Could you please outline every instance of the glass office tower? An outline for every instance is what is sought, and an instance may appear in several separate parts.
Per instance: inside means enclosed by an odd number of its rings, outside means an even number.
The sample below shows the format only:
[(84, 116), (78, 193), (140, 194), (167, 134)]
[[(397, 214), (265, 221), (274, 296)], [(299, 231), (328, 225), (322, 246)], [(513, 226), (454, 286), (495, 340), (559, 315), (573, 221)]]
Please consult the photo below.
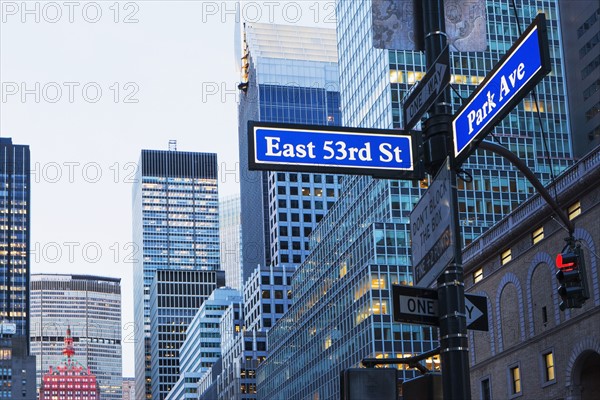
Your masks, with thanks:
[(11, 138), (0, 138), (0, 321), (16, 324), (16, 336), (29, 337), (29, 315), (30, 233), (30, 155), (29, 146), (13, 144)]
[(245, 52), (242, 59), (247, 76), (240, 86), (242, 90), (239, 108), (239, 138), (240, 144), (242, 233), (243, 241), (243, 282), (247, 280), (258, 266), (298, 266), (304, 259), (308, 251), (308, 235), (335, 201), (338, 195), (340, 177), (334, 175), (267, 172), (248, 172), (248, 149), (247, 124), (250, 119), (256, 121), (324, 125), (340, 125), (340, 120), (336, 39), (334, 30), (294, 26), (258, 24), (246, 24), (244, 31)]
[[(393, 323), (391, 315), (391, 285), (395, 283), (412, 283), (409, 216), (424, 187), (409, 181), (375, 180), (369, 177), (347, 176), (339, 199), (310, 237), (311, 253), (293, 277), (294, 305), (269, 333), (270, 357), (259, 368), (257, 375), (259, 397), (266, 399), (289, 398), (335, 398), (339, 396), (339, 374), (342, 369), (358, 366), (364, 357), (404, 357), (424, 352), (436, 346), (437, 330), (414, 325)], [(401, 103), (408, 90), (425, 72), (425, 58), (417, 52), (377, 50), (372, 47), (371, 18), (371, 1), (337, 1), (337, 7), (341, 105), (344, 126), (383, 128), (402, 128)], [(523, 26), (528, 25), (538, 12), (546, 12), (553, 72), (537, 87), (543, 127), (537, 120), (534, 103), (527, 97), (494, 131), (497, 140), (519, 156), (545, 182), (572, 163), (561, 49), (557, 1), (520, 1), (518, 12)], [(462, 166), (473, 176), (472, 182), (459, 181), (459, 210), (464, 242), (469, 243), (534, 191), (526, 181), (505, 159), (479, 151)], [(518, 37), (518, 30), (507, 1), (487, 1), (488, 52), (451, 53), (452, 85), (465, 99)], [(414, 377), (416, 372), (401, 369), (402, 380)], [(543, 139), (548, 143), (550, 163), (546, 157)], [(454, 94), (454, 108), (458, 108), (461, 100)], [(430, 369), (437, 365), (436, 359), (427, 362)]]
[(136, 399), (141, 400), (151, 398), (151, 336), (158, 333), (150, 331), (150, 288), (157, 270), (219, 270), (219, 240), (217, 162), (216, 154), (174, 151), (142, 150), (133, 190), (133, 241), (137, 246), (138, 251), (134, 261), (134, 313), (137, 326), (135, 341), (136, 379)]
[(60, 365), (63, 356), (62, 351), (66, 326), (70, 327), (74, 340), (74, 346), (78, 361), (90, 369), (91, 373), (95, 375), (102, 399), (111, 400), (122, 400), (121, 289), (120, 278), (112, 278), (86, 275), (34, 274), (31, 278), (31, 353), (36, 356), (38, 387), (41, 383), (42, 376), (51, 368)]
[(219, 224), (221, 259), (221, 266), (225, 273), (225, 277), (227, 286), (241, 291), (242, 281), (241, 256), (242, 252), (241, 227), (241, 215), (240, 202), (241, 198), (239, 194), (235, 194), (221, 199), (219, 206)]
[(560, 16), (567, 87), (569, 99), (569, 111), (575, 156), (581, 157), (600, 144), (600, 4), (594, 0), (580, 0), (576, 2), (559, 2), (560, 8)]

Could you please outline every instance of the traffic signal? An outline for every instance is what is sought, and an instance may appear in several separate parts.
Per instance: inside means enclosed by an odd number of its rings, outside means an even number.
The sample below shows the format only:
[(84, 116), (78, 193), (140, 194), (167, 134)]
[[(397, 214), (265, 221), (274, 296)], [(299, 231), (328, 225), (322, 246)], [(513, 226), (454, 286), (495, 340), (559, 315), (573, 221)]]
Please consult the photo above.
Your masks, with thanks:
[(559, 283), (558, 293), (562, 300), (559, 307), (562, 312), (567, 308), (581, 308), (582, 306), (589, 297), (587, 288), (585, 267), (583, 253), (580, 246), (570, 242), (556, 258), (556, 265), (559, 270), (555, 273)]

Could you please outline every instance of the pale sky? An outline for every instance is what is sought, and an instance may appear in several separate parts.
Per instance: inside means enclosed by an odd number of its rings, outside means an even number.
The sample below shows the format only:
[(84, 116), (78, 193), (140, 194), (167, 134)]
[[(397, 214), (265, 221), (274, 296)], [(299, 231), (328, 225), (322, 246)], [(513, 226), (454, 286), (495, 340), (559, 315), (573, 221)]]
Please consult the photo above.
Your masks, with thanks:
[(31, 231), (32, 273), (70, 273), (102, 275), (122, 278), (123, 376), (134, 376), (132, 266), (128, 259), (136, 255), (131, 245), (131, 182), (141, 149), (167, 149), (169, 140), (176, 139), (178, 150), (217, 152), (221, 169), (226, 169), (219, 182), (221, 196), (239, 192), (239, 185), (233, 173), (238, 156), (236, 87), (239, 81), (234, 44), (235, 10), (239, 10), (242, 17), (251, 22), (272, 22), (335, 28), (334, 1), (245, 1), (241, 6), (232, 1), (74, 1), (70, 2), (10, 1), (0, 0), (0, 136), (13, 138), (13, 143), (30, 145), (32, 164)]

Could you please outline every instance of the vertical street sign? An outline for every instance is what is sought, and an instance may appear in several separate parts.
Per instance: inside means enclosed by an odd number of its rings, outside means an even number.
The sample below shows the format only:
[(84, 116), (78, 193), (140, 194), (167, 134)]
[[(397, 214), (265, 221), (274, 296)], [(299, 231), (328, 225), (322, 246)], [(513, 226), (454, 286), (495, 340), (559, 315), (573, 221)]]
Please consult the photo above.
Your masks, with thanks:
[(477, 88), (469, 98), (457, 112), (452, 122), (454, 149), (456, 165), (460, 165), (475, 149), (477, 145), (529, 92), (546, 75), (551, 71), (545, 15), (540, 13), (523, 34)]
[(404, 101), (403, 106), (404, 128), (411, 129), (419, 120), (423, 114), (427, 111), (442, 92), (448, 85), (450, 81), (450, 69), (448, 63), (449, 59), (448, 46), (446, 46), (433, 65)]
[(448, 160), (442, 166), (428, 188), (414, 208), (410, 215), (411, 244), (414, 281), (415, 285), (429, 286), (433, 283), (452, 259), (453, 255), (454, 235), (451, 228), (451, 217), (453, 209), (450, 193), (450, 185), (449, 166)]

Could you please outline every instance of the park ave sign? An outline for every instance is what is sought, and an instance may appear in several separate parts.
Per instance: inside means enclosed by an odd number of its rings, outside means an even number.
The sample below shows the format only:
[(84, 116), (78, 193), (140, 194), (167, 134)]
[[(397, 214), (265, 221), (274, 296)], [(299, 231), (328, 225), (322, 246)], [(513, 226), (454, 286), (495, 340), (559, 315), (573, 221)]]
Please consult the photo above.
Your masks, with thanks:
[(454, 142), (454, 153), (458, 166), (475, 150), (476, 146), (527, 94), (546, 75), (551, 71), (545, 18), (543, 14), (539, 14), (534, 21), (474, 92), (456, 114), (452, 122), (452, 126)]

